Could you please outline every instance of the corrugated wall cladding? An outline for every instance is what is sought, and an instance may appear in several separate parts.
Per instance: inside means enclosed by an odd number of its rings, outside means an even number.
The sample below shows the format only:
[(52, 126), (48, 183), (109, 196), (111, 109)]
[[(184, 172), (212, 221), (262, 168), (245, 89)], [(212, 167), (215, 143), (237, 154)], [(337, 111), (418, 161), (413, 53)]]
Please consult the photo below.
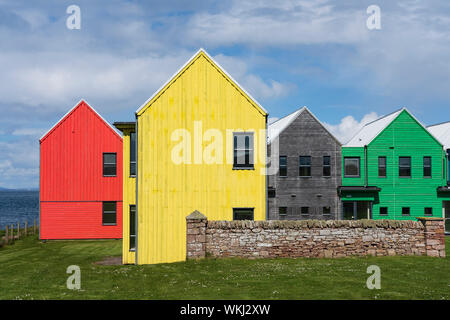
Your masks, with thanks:
[[(445, 184), (443, 162), (444, 156), (441, 144), (437, 141), (407, 112), (403, 111), (394, 121), (367, 146), (368, 170), (368, 185), (380, 187), (379, 197), (373, 204), (373, 218), (406, 220), (424, 216), (425, 207), (433, 207), (433, 217), (442, 217), (442, 198), (438, 198), (437, 187)], [(361, 178), (343, 178), (343, 185), (364, 185), (364, 148), (348, 148), (344, 147), (342, 151), (343, 158), (347, 156), (361, 156)], [(401, 156), (411, 157), (411, 178), (399, 177), (399, 160)], [(423, 176), (423, 156), (430, 156), (432, 160), (432, 174), (431, 178)], [(378, 177), (378, 156), (386, 156), (387, 168), (387, 177)], [(410, 207), (411, 212), (410, 216), (402, 216), (402, 207)], [(388, 216), (380, 216), (380, 207), (388, 207)]]
[[(180, 72), (178, 77), (167, 86), (162, 94), (153, 99), (140, 113), (137, 119), (138, 143), (138, 241), (137, 264), (170, 262), (186, 260), (186, 216), (198, 209), (210, 219), (217, 220), (233, 220), (233, 207), (253, 207), (255, 220), (265, 220), (266, 203), (265, 198), (266, 178), (264, 174), (265, 148), (265, 112), (260, 109), (225, 75), (216, 66), (208, 57), (201, 53)], [(255, 160), (260, 149), (264, 150), (262, 161), (257, 160), (254, 170), (233, 170), (232, 164), (225, 163), (219, 164), (194, 164), (194, 121), (201, 121), (203, 134), (209, 129), (216, 129), (222, 134), (225, 145), (227, 129), (234, 131), (255, 131)], [(170, 140), (173, 131), (180, 128), (185, 129), (190, 133), (192, 164), (175, 164), (171, 159), (172, 148), (181, 142)], [(227, 150), (232, 156), (232, 143), (222, 147), (224, 158)], [(207, 146), (209, 142), (203, 142), (203, 149)], [(260, 128), (264, 138), (260, 139)]]
[(102, 202), (42, 202), (40, 208), (42, 213), (40, 223), (40, 239), (120, 239), (122, 236), (122, 204), (121, 202), (117, 202), (117, 221), (116, 225), (102, 225)]
[[(82, 102), (45, 137), (41, 140), (40, 151), (40, 201), (122, 201), (122, 140), (86, 103)], [(103, 156), (105, 152), (117, 153), (117, 177), (103, 177)]]
[[(122, 238), (122, 139), (86, 102), (82, 101), (73, 109), (40, 140), (40, 211), (41, 239), (72, 239), (95, 238)], [(117, 201), (117, 226), (102, 226), (102, 201)], [(117, 175), (113, 177), (103, 177), (103, 153), (117, 153)]]
[(135, 205), (136, 201), (136, 178), (130, 176), (130, 136), (131, 130), (124, 130), (123, 135), (123, 182), (124, 180), (123, 189), (123, 234), (122, 259), (124, 264), (135, 264), (135, 251), (130, 251), (130, 205)]

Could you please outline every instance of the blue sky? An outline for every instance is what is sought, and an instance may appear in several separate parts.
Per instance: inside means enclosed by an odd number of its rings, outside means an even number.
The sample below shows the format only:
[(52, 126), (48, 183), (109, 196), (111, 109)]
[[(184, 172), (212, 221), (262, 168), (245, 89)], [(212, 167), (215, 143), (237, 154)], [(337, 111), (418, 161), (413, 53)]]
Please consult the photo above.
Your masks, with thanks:
[[(110, 122), (133, 120), (135, 110), (202, 46), (248, 91), (268, 110), (272, 118), (282, 117), (306, 104), (344, 143), (366, 122), (406, 105), (425, 125), (450, 120), (450, 4), (449, 0), (373, 1), (356, 0), (340, 1), (317, 0), (279, 1), (260, 0), (210, 1), (132, 1), (120, 0), (98, 1), (55, 0), (43, 1), (0, 0), (0, 141), (0, 186), (12, 188), (38, 188), (39, 172), (39, 137), (46, 131), (80, 99), (84, 98)], [(374, 4), (381, 8), (381, 30), (370, 30), (366, 27), (367, 7)], [(66, 29), (67, 7), (74, 4), (81, 8), (81, 30)]]

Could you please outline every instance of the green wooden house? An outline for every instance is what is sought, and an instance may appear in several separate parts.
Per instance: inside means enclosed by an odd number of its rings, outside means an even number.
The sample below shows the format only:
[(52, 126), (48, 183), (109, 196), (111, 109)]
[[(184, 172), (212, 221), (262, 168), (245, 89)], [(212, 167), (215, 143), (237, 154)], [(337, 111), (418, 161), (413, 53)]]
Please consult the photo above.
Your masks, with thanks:
[(347, 143), (342, 148), (342, 185), (338, 187), (338, 193), (342, 203), (342, 219), (384, 219), (411, 220), (422, 216), (437, 217), (444, 217), (445, 205), (450, 198), (450, 192), (445, 192), (447, 183), (447, 169), (445, 163), (446, 156), (442, 143), (419, 122), (407, 109), (403, 108), (367, 124)]

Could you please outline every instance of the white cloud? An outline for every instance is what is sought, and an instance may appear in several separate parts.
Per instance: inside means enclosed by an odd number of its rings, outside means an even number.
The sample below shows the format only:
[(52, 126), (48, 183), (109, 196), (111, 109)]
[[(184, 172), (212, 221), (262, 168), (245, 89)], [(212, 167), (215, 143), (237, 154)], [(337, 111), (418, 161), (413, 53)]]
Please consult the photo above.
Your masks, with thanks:
[(324, 124), (330, 132), (334, 135), (344, 144), (350, 140), (364, 125), (379, 118), (376, 112), (370, 112), (362, 117), (360, 121), (356, 120), (353, 116), (349, 115), (341, 119), (340, 123), (336, 124), (336, 125), (325, 123)]
[(18, 128), (20, 129), (16, 129), (10, 134), (17, 136), (35, 136), (39, 137), (47, 131), (49, 129), (31, 128)]

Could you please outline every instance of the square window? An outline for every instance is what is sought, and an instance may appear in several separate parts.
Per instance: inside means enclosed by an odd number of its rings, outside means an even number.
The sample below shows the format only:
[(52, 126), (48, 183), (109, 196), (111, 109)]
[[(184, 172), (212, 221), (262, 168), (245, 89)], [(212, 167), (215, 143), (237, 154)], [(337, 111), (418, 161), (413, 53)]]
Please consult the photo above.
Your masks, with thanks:
[(360, 158), (358, 157), (345, 157), (344, 160), (344, 177), (359, 177), (360, 175)]
[(279, 214), (280, 216), (284, 216), (287, 215), (287, 207), (279, 207)]
[(331, 208), (330, 206), (326, 206), (322, 208), (322, 213), (325, 215), (330, 215), (331, 213)]
[(380, 207), (380, 216), (387, 216), (388, 214), (388, 207)]
[(410, 208), (408, 207), (402, 207), (402, 216), (410, 216)]
[(424, 214), (427, 216), (432, 216), (433, 214), (433, 208), (431, 207), (428, 207), (424, 208)]
[(233, 220), (254, 220), (254, 209), (252, 208), (233, 208)]
[(308, 215), (309, 213), (309, 207), (301, 207), (301, 214), (304, 215)]

